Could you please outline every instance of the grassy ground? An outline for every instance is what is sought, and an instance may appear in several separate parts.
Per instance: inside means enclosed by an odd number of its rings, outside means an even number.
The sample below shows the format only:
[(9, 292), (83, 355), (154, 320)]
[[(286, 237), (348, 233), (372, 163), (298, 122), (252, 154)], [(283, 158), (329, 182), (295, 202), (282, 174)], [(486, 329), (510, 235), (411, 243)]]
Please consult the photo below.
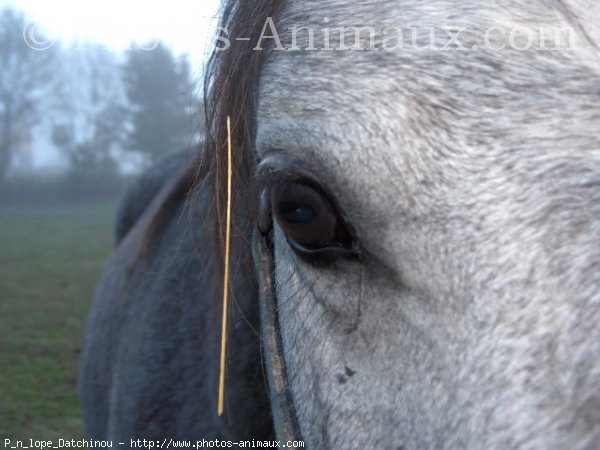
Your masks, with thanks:
[(114, 207), (110, 205), (93, 206), (25, 207), (0, 207), (0, 443), (5, 437), (16, 439), (70, 439), (84, 436), (77, 394), (77, 380), (78, 364), (86, 315), (94, 290), (112, 247), (112, 224)]

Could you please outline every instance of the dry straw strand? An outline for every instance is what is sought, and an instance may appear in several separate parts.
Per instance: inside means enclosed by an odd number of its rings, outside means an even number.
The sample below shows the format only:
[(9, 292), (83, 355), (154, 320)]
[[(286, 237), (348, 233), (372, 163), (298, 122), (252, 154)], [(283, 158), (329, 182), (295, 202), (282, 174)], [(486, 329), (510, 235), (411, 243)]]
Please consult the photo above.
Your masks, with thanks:
[(228, 150), (228, 167), (227, 190), (226, 236), (225, 243), (225, 258), (223, 290), (222, 319), (221, 347), (220, 358), (220, 370), (218, 400), (218, 416), (222, 415), (224, 408), (225, 378), (225, 370), (227, 342), (228, 309), (229, 283), (229, 268), (231, 232), (232, 182), (232, 150), (231, 127), (231, 121), (230, 116), (227, 116), (227, 128), (228, 138), (227, 142)]

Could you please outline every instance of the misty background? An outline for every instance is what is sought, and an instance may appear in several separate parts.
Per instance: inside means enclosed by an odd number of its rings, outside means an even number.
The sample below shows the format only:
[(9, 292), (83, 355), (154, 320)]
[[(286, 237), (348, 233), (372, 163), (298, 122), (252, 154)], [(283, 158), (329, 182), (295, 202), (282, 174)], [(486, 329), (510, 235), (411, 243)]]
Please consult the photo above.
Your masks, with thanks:
[[(171, 2), (168, 8), (153, 8), (140, 2), (128, 2), (126, 12), (114, 2), (61, 2), (22, 1), (18, 2), (0, 2), (0, 203), (84, 200), (114, 197), (132, 177), (168, 153), (192, 148), (197, 143), (199, 127), (202, 121), (198, 85), (216, 10), (216, 1), (190, 2)], [(195, 18), (189, 9), (195, 2), (203, 7), (194, 6)], [(175, 9), (177, 3), (188, 8)]]
[(99, 0), (26, 0), (0, 1), (0, 443), (35, 440), (81, 439), (85, 434), (78, 393), (79, 362), (88, 310), (101, 274), (114, 249), (114, 218), (119, 200), (134, 178), (169, 153), (196, 149), (202, 122), (200, 82), (205, 58), (211, 50), (218, 0), (173, 0), (166, 2)]

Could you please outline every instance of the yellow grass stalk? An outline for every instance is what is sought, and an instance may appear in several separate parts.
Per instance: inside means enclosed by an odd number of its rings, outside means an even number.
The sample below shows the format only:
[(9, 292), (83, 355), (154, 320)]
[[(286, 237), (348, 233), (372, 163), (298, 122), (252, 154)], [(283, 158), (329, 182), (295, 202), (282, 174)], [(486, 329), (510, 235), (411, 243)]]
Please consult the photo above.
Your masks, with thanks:
[(228, 147), (228, 170), (227, 193), (226, 233), (225, 246), (225, 260), (223, 290), (222, 323), (220, 363), (220, 370), (218, 400), (218, 415), (221, 416), (224, 410), (225, 378), (225, 370), (227, 342), (228, 310), (230, 251), (231, 232), (232, 184), (232, 149), (231, 126), (230, 115), (227, 119)]

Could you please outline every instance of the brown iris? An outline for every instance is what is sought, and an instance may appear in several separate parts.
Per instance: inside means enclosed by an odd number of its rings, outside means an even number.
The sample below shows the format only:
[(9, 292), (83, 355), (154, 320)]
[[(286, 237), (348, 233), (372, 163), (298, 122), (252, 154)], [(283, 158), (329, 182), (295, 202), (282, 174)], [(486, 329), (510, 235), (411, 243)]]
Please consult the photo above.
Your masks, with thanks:
[(296, 244), (308, 250), (315, 250), (334, 247), (347, 247), (350, 243), (349, 237), (328, 200), (317, 190), (307, 185), (299, 183), (286, 183), (271, 190), (272, 209), (276, 220), (284, 234), (292, 244)]

